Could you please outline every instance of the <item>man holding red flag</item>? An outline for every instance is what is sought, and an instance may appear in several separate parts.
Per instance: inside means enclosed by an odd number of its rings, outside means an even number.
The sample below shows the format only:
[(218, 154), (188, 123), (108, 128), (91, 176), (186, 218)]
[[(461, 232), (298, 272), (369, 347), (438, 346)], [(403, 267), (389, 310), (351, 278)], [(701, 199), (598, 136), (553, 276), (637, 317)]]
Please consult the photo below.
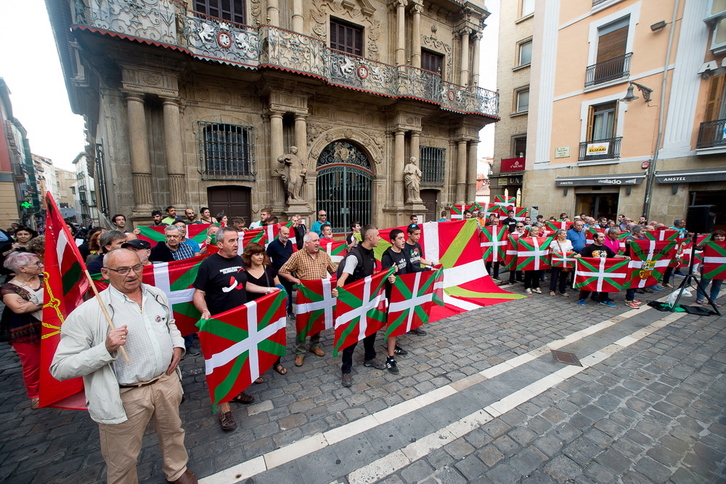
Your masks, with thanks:
[[(107, 479), (109, 483), (138, 481), (136, 465), (147, 423), (153, 419), (164, 458), (163, 470), (168, 482), (197, 483), (196, 477), (187, 467), (188, 455), (184, 445), (184, 432), (178, 410), (183, 395), (178, 365), (184, 350), (184, 341), (174, 322), (171, 307), (164, 292), (141, 282), (143, 266), (135, 252), (127, 249), (116, 249), (104, 256), (103, 277), (109, 280), (110, 286), (97, 297), (86, 302), (71, 313), (61, 328), (61, 339), (50, 367), (51, 374), (60, 381), (83, 376), (90, 417), (99, 424), (101, 451), (107, 466)], [(101, 305), (107, 308), (115, 329), (110, 330)], [(128, 361), (118, 357), (118, 350), (123, 346), (129, 356)]]
[[(351, 283), (365, 278), (373, 274), (376, 264), (373, 248), (377, 247), (380, 238), (378, 229), (372, 225), (367, 225), (361, 231), (363, 241), (351, 250), (342, 263), (343, 267), (337, 281), (337, 287), (339, 288)], [(364, 361), (364, 366), (371, 367), (384, 371), (387, 367), (376, 358), (375, 343), (376, 333), (374, 332), (363, 339), (365, 352)], [(351, 374), (353, 353), (358, 343), (354, 343), (343, 350), (342, 361), (342, 385), (347, 388), (353, 385)], [(334, 288), (333, 296), (338, 298), (338, 291)]]

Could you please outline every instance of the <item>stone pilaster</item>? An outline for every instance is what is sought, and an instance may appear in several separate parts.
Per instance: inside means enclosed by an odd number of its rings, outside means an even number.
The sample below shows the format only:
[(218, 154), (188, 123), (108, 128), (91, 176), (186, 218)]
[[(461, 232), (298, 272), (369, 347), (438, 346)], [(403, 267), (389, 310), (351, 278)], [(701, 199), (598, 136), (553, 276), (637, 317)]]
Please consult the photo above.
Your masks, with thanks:
[(126, 96), (128, 120), (128, 137), (133, 183), (135, 205), (133, 209), (134, 214), (149, 216), (150, 212), (153, 208), (153, 203), (151, 185), (151, 169), (143, 93), (127, 92)]
[(458, 141), (457, 152), (457, 170), (456, 204), (463, 204), (467, 203), (466, 197), (467, 175), (467, 141), (462, 139)]
[(466, 27), (460, 31), (461, 37), (461, 61), (460, 80), (459, 84), (462, 86), (468, 86), (469, 82), (469, 76), (470, 72), (469, 65), (469, 44), (471, 29)]
[(163, 98), (163, 118), (165, 149), (168, 176), (169, 180), (169, 191), (170, 195), (169, 204), (179, 207), (187, 207), (187, 202), (185, 195), (187, 191), (185, 182), (185, 178), (183, 158), (183, 150), (181, 132), (180, 113), (178, 101), (174, 99)]

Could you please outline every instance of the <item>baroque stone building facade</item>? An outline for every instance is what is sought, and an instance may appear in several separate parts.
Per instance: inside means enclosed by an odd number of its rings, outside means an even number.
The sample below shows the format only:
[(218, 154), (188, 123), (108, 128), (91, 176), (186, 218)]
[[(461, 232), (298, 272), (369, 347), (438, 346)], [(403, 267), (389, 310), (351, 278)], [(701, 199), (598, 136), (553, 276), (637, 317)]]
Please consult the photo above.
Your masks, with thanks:
[[(411, 213), (426, 214), (430, 220), (449, 205), (474, 200), (478, 135), (481, 127), (498, 119), (498, 94), (478, 87), (480, 36), (488, 12), (482, 3), (455, 0), (382, 2), (367, 0), (238, 0), (227, 2), (215, 0), (47, 0), (73, 110), (86, 117), (89, 154), (96, 166), (97, 194), (111, 213), (125, 213), (138, 224), (147, 222), (153, 209), (209, 206), (212, 212), (247, 217), (248, 224), (266, 206), (282, 217), (300, 212), (310, 218), (316, 209), (326, 209), (336, 231), (344, 231), (353, 220), (387, 226), (403, 223)], [(294, 148), (304, 164), (302, 200), (286, 199), (282, 157)], [(412, 157), (421, 171), (420, 199), (407, 200), (403, 168)]]

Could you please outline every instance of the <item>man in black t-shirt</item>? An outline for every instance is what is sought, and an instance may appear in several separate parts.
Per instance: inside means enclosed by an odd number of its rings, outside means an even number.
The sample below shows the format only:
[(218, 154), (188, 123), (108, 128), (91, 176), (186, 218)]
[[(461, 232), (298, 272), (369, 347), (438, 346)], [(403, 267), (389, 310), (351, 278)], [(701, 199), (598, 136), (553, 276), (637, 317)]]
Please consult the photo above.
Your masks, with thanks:
[(507, 218), (501, 220), (500, 223), (502, 225), (508, 226), (510, 234), (514, 232), (517, 221), (515, 218), (515, 214), (514, 210), (508, 210), (507, 214), (508, 214)]
[[(386, 270), (394, 266), (397, 268), (396, 275), (409, 274), (407, 273), (419, 272), (423, 270), (419, 265), (413, 266), (406, 250), (404, 250), (406, 242), (403, 231), (399, 229), (392, 229), (389, 235), (392, 246), (383, 253), (381, 261), (382, 270)], [(394, 374), (398, 374), (399, 372), (394, 355), (406, 355), (408, 352), (396, 344), (398, 338), (394, 337), (389, 337), (387, 341), (387, 359), (385, 364), (387, 369)], [(387, 286), (387, 295), (390, 296), (391, 285)]]
[[(263, 287), (247, 282), (247, 275), (243, 268), (242, 258), (237, 254), (238, 248), (238, 231), (228, 226), (219, 230), (216, 235), (217, 244), (219, 251), (206, 258), (201, 264), (196, 278), (193, 284), (195, 291), (193, 297), (194, 306), (201, 312), (201, 319), (208, 319), (212, 316), (238, 307), (246, 303), (246, 291), (265, 294), (279, 290), (275, 288)], [(223, 430), (233, 430), (237, 428), (237, 424), (232, 414), (229, 403), (223, 403), (218, 406), (220, 414), (220, 424)], [(243, 391), (232, 401), (243, 403), (251, 403), (255, 398)]]
[[(413, 266), (417, 268), (420, 268), (422, 264), (426, 266), (433, 267), (434, 263), (423, 258), (423, 253), (422, 248), (418, 241), (420, 240), (421, 234), (421, 227), (417, 224), (410, 224), (407, 228), (407, 232), (408, 238), (405, 244), (404, 251), (406, 251)], [(419, 327), (410, 331), (410, 333), (422, 336), (428, 333)]]
[[(579, 253), (574, 256), (576, 258), (584, 257), (591, 258), (625, 258), (629, 259), (629, 257), (622, 255), (617, 255), (608, 247), (604, 245), (605, 235), (604, 233), (596, 233), (593, 239), (593, 243), (584, 247)], [(610, 300), (607, 292), (594, 293), (599, 303), (606, 306), (615, 307), (614, 303)], [(578, 303), (580, 305), (585, 305), (588, 297), (589, 297), (592, 291), (587, 291), (581, 290), (580, 293)]]

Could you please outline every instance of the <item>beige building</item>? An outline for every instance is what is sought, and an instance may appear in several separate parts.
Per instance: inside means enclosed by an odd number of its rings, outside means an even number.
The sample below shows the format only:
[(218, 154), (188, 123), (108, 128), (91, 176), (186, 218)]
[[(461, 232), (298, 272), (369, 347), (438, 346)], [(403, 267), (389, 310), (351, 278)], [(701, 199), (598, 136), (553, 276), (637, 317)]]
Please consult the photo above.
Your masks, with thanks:
[(452, 204), (474, 199), (478, 137), (481, 127), (498, 119), (498, 94), (478, 87), (480, 36), (488, 13), (482, 2), (439, 0), (425, 3), (417, 0), (326, 2), (314, 0), (217, 1), (213, 0), (146, 2), (141, 10), (110, 0), (77, 2), (47, 0), (73, 110), (85, 116), (96, 169), (97, 194), (109, 213), (124, 213), (137, 223), (147, 223), (154, 208), (209, 206), (212, 212), (257, 219), (261, 208), (271, 207), (276, 215), (305, 214), (310, 224), (315, 209), (326, 209), (336, 232), (345, 231), (353, 220), (385, 226), (400, 224), (411, 213), (426, 213), (428, 220)]
[(495, 128), (494, 161), (490, 178), (490, 194), (517, 197), (518, 203), (522, 203), (522, 188), (527, 148), (527, 132), (529, 104), (530, 77), (532, 57), (535, 0), (511, 0), (500, 2), (500, 17), (497, 72), (497, 86), (500, 93), (500, 119)]
[[(726, 40), (726, 2), (687, 0), (638, 1), (634, 0), (536, 1), (533, 20), (532, 45), (526, 153), (522, 204), (536, 207), (547, 216), (567, 212), (615, 217), (620, 212), (635, 218), (642, 214), (667, 224), (685, 216), (689, 205), (716, 204), (721, 225), (726, 204), (726, 142), (723, 135), (726, 118), (724, 91)], [(502, 105), (507, 97), (501, 87)]]

